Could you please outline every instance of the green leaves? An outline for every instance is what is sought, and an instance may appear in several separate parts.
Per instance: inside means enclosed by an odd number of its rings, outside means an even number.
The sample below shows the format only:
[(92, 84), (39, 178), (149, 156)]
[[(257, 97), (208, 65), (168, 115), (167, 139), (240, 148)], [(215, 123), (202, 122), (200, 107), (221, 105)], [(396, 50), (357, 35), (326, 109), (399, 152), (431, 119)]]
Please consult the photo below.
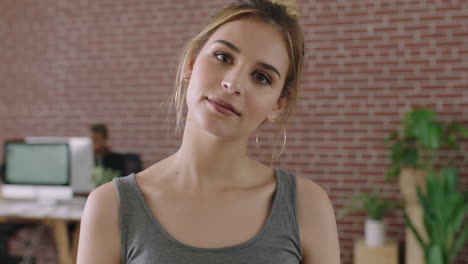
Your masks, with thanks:
[(420, 109), (414, 109), (406, 113), (402, 123), (402, 131), (392, 131), (384, 141), (390, 146), (392, 166), (386, 173), (387, 179), (397, 178), (402, 167), (412, 167), (416, 168), (431, 167), (439, 149), (446, 146), (452, 149), (459, 150), (458, 136), (468, 138), (468, 128), (464, 127), (460, 123), (452, 122), (447, 124), (437, 121), (437, 114), (434, 110), (422, 108)]
[(394, 165), (388, 170), (387, 169), (386, 175), (386, 179), (388, 180), (394, 178), (395, 178), (400, 174), (401, 168), (400, 166)]
[(367, 214), (370, 219), (380, 221), (385, 215), (394, 211), (402, 206), (402, 204), (396, 201), (381, 197), (378, 191), (376, 189), (371, 193), (362, 193), (356, 197), (352, 199), (352, 203), (338, 212), (338, 217), (341, 218), (349, 214), (363, 212), (367, 213)]
[(432, 245), (428, 250), (426, 254), (426, 263), (429, 264), (442, 264), (446, 263), (444, 260), (442, 251), (441, 247), (437, 245)]
[[(413, 224), (409, 218), (405, 215), (405, 219), (408, 225), (416, 237), (421, 246), (425, 250), (426, 264), (449, 264), (453, 262), (457, 253), (467, 241), (468, 237), (468, 230), (467, 226), (463, 226), (463, 222), (468, 212), (468, 206), (466, 203), (466, 194), (462, 193), (457, 190), (457, 170), (454, 166), (440, 169), (438, 174), (433, 170), (430, 171), (426, 180), (426, 194), (423, 194), (419, 187), (417, 190), (418, 198), (423, 209), (423, 218), (424, 228), (428, 236), (428, 241), (424, 242), (421, 237), (420, 233), (415, 229)], [(458, 232), (460, 234), (457, 239)]]
[[(461, 135), (462, 137), (467, 138), (468, 138), (468, 128), (463, 127), (462, 125), (458, 123), (453, 122), (449, 124), (448, 127), (450, 130), (455, 132)], [(454, 132), (453, 134), (455, 134)]]
[(390, 133), (388, 137), (385, 140), (386, 143), (391, 143), (389, 142), (393, 141), (398, 138), (398, 132), (394, 131), (395, 132)]
[(424, 241), (423, 241), (422, 237), (415, 227), (414, 225), (406, 213), (404, 214), (405, 220), (410, 229), (413, 233), (414, 234), (416, 239), (422, 248), (426, 251), (428, 247)]
[(404, 123), (406, 125), (405, 130), (405, 137), (410, 138), (414, 138), (421, 146), (429, 149), (434, 150), (438, 149), (441, 145), (442, 137), (443, 133), (443, 125), (436, 121), (437, 114), (433, 110), (427, 109), (418, 109), (411, 111), (407, 114), (406, 119)]
[(457, 254), (462, 247), (464, 246), (467, 241), (468, 237), (468, 228), (465, 228), (461, 234), (456, 241), (455, 245), (454, 246), (454, 254)]
[(103, 167), (102, 165), (97, 165), (93, 170), (91, 177), (92, 182), (94, 183), (96, 187), (97, 187), (110, 181), (114, 178), (116, 177), (120, 177), (121, 176), (119, 172), (118, 171)]

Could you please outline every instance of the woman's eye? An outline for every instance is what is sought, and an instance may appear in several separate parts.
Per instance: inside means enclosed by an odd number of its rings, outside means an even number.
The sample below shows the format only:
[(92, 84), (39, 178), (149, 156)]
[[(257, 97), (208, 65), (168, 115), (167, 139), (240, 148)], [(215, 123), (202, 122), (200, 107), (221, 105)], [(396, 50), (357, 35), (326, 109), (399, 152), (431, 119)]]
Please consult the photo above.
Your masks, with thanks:
[(232, 58), (227, 54), (220, 52), (215, 52), (214, 55), (217, 59), (225, 63), (231, 64), (232, 62)]
[(268, 76), (262, 73), (256, 72), (253, 75), (254, 79), (258, 82), (262, 84), (271, 84), (271, 81)]

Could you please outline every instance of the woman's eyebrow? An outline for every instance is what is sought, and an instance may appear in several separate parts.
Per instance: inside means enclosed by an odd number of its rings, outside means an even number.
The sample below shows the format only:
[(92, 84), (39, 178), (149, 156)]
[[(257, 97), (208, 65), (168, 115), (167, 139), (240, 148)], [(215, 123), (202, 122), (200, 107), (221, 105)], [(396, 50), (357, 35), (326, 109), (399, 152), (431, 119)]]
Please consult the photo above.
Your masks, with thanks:
[(273, 72), (277, 74), (280, 79), (281, 77), (281, 76), (278, 70), (273, 66), (269, 64), (262, 62), (258, 62), (257, 64), (263, 68), (264, 68)]
[(238, 48), (233, 44), (227, 41), (223, 40), (217, 40), (212, 43), (219, 43), (223, 44), (237, 53), (240, 53), (240, 49)]
[[(261, 62), (257, 62), (258, 65), (263, 68), (267, 70), (269, 70), (277, 74), (280, 79), (282, 77), (276, 67), (267, 63), (263, 62), (259, 61)], [(222, 44), (226, 46), (232, 50), (237, 53), (241, 53), (240, 49), (233, 44), (225, 40), (217, 40), (212, 43), (218, 43)]]

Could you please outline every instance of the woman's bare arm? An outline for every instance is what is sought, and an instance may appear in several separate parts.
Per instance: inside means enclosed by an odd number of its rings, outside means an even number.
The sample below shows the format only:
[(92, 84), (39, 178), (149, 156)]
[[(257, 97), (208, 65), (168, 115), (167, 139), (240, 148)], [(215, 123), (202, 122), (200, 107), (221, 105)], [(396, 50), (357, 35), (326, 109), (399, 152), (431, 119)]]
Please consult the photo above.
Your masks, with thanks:
[(101, 186), (93, 191), (88, 197), (81, 221), (80, 233), (77, 260), (77, 264), (117, 264), (121, 262), (120, 251), (120, 233), (119, 222), (118, 201), (115, 189), (114, 184), (111, 182)]
[(298, 177), (298, 200), (299, 222), (301, 236), (303, 257), (303, 264), (315, 264), (319, 263), (336, 264), (340, 264), (340, 252), (337, 228), (334, 210), (326, 192), (321, 187), (305, 177)]

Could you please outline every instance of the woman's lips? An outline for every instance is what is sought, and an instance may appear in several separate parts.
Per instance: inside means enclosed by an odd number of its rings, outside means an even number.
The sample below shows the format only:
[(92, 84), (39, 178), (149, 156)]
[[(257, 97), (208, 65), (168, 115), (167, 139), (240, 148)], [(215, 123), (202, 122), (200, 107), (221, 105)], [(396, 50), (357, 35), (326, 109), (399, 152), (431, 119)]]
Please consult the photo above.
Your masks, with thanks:
[(206, 98), (206, 99), (211, 106), (218, 112), (224, 115), (231, 116), (240, 116), (240, 113), (230, 104), (220, 99), (211, 99), (207, 97)]

